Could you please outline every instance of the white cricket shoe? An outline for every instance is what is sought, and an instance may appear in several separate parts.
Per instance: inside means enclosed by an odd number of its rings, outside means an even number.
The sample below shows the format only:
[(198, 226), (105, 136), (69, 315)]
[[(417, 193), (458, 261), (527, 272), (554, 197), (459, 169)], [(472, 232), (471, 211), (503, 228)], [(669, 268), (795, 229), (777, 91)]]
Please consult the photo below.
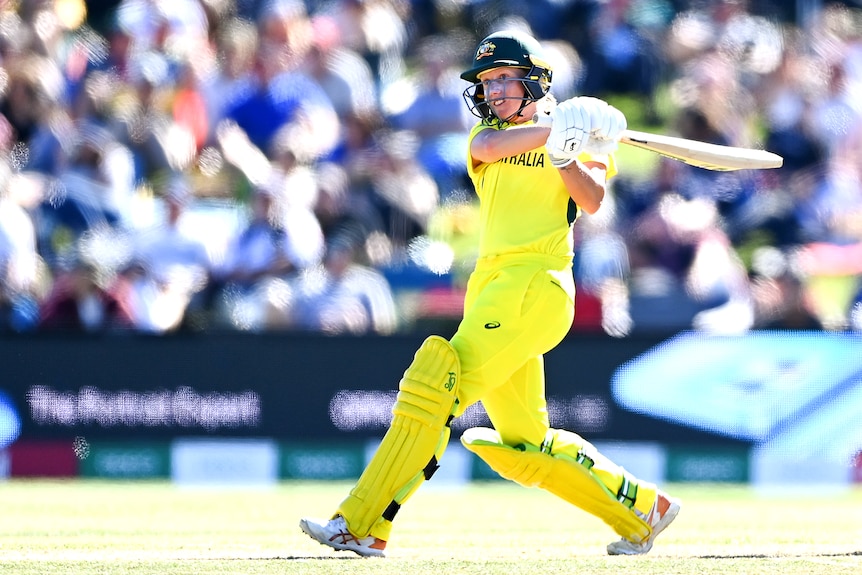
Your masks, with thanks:
[(302, 531), (320, 543), (336, 550), (344, 550), (351, 551), (363, 557), (384, 557), (386, 542), (373, 536), (361, 538), (354, 536), (348, 529), (346, 522), (342, 516), (338, 515), (330, 520), (301, 519), (299, 525)]
[(643, 542), (635, 543), (624, 538), (611, 543), (607, 547), (608, 555), (639, 555), (648, 553), (651, 549), (656, 538), (663, 530), (669, 526), (679, 513), (681, 506), (681, 502), (658, 490), (657, 496), (648, 516), (645, 520), (652, 528), (651, 534)]

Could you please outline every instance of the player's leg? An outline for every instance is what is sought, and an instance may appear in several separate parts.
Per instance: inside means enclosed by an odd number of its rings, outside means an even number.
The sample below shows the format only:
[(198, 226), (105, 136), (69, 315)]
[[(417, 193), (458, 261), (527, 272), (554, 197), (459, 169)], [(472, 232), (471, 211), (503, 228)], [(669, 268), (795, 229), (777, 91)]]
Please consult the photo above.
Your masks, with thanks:
[[(319, 542), (341, 550), (351, 550), (362, 555), (382, 555), (390, 534), (395, 513), (424, 480), (430, 477), (448, 443), (450, 420), (479, 398), (483, 391), (482, 366), (488, 357), (505, 356), (504, 349), (511, 342), (505, 337), (496, 337), (492, 342), (496, 347), (484, 344), (481, 339), (485, 332), (500, 336), (497, 330), (484, 328), (483, 315), (476, 312), (497, 305), (501, 281), (489, 290), (494, 273), (477, 273), (471, 276), (465, 302), (465, 315), (451, 345), (441, 338), (433, 337), (426, 340), (403, 377), (390, 428), (359, 480), (330, 521), (302, 519), (300, 528)], [(501, 305), (502, 316), (492, 310), (488, 316), (509, 325), (510, 306)], [(444, 394), (440, 391), (450, 384), (450, 372), (455, 374), (454, 385)], [(461, 353), (467, 353), (470, 368), (465, 371)], [(499, 333), (513, 333), (510, 328)], [(470, 398), (463, 397), (466, 389)]]
[[(465, 399), (480, 399), (497, 430), (468, 430), (461, 439), (464, 446), (481, 457), (502, 476), (525, 485), (544, 487), (574, 504), (585, 507), (612, 524), (621, 523), (620, 530), (628, 535), (647, 536), (649, 527), (613, 497), (622, 484), (622, 472), (610, 467), (607, 482), (611, 484), (614, 493), (600, 481), (597, 473), (576, 462), (579, 452), (558, 446), (560, 458), (554, 457), (546, 447), (549, 425), (545, 399), (543, 354), (558, 344), (570, 328), (574, 310), (569, 285), (560, 285), (558, 277), (528, 266), (502, 269), (469, 312), (476, 314), (476, 321), (467, 315), (452, 340), (459, 351), (463, 366), (462, 393)], [(498, 316), (500, 328), (486, 329), (487, 320)], [(495, 309), (500, 301), (509, 304), (503, 309)]]
[(603, 456), (590, 444), (575, 434), (562, 430), (550, 429), (544, 441), (538, 443), (505, 443), (495, 429), (471, 428), (461, 436), (464, 446), (478, 455), (503, 477), (528, 487), (540, 487), (601, 519), (623, 538), (607, 547), (610, 554), (642, 554), (648, 552), (657, 535), (672, 522), (680, 508), (679, 502), (657, 489), (655, 485), (635, 478)]
[[(598, 452), (594, 446), (578, 435), (564, 430), (550, 429), (545, 402), (544, 369), (541, 355), (524, 361), (524, 366), (511, 375), (505, 384), (486, 391), (481, 400), (497, 430), (468, 430), (461, 439), (466, 447), (480, 456), (504, 477), (525, 485), (541, 487), (601, 518), (628, 542), (642, 549), (672, 520), (679, 508), (679, 504), (659, 492), (654, 484), (638, 480)], [(543, 333), (547, 321), (535, 323)], [(622, 544), (618, 542), (608, 547), (611, 553)]]
[[(591, 443), (575, 433), (566, 430), (550, 428), (533, 456), (549, 473), (539, 482), (539, 486), (605, 521), (622, 539), (607, 546), (608, 554), (644, 554), (650, 550), (656, 537), (676, 518), (681, 506), (680, 501), (663, 492), (654, 483), (637, 478), (598, 451)], [(519, 464), (531, 467), (536, 463), (525, 463), (528, 458), (519, 458)], [(507, 418), (517, 426), (521, 418)]]
[[(520, 266), (497, 270), (480, 271), (471, 277), (465, 304), (466, 313), (451, 344), (440, 338), (429, 338), (419, 351), (402, 381), (392, 424), (371, 462), (350, 494), (331, 521), (301, 520), (301, 528), (318, 541), (337, 549), (348, 549), (363, 555), (381, 555), (392, 526), (391, 520), (401, 505), (434, 470), (449, 438), (449, 420), (480, 399), (489, 387), (503, 381), (523, 363), (525, 357), (546, 351), (556, 345), (570, 327), (571, 317), (556, 318), (540, 336), (524, 337), (523, 321), (532, 321), (529, 314), (537, 307), (546, 306), (553, 296), (565, 298), (566, 290), (560, 287), (571, 277), (570, 272), (561, 272), (557, 277), (537, 266)], [(447, 378), (451, 372), (455, 374), (454, 386)], [(403, 393), (408, 386), (412, 393)]]
[(448, 444), (451, 420), (457, 405), (456, 397), (460, 373), (460, 365), (456, 351), (449, 342), (439, 336), (430, 336), (421, 346), (401, 380), (390, 426), (372, 459), (334, 517), (329, 522), (304, 519), (300, 522), (301, 529), (319, 542), (340, 550), (350, 550), (362, 555), (381, 556), (391, 530), (392, 520), (402, 504), (417, 489), (421, 482), (430, 478), (438, 467), (437, 463)]

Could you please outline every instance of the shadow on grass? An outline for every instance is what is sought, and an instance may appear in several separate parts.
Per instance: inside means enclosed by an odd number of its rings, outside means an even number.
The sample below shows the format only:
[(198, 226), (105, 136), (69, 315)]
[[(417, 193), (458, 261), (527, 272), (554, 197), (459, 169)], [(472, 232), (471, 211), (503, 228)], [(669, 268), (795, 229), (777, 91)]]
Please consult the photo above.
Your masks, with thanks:
[(862, 551), (850, 551), (852, 552), (832, 553), (800, 554), (795, 555), (791, 554), (747, 554), (725, 555), (702, 555), (696, 557), (699, 559), (764, 559), (781, 557), (784, 558), (805, 558), (824, 557), (822, 558), (862, 557)]
[(339, 556), (323, 556), (309, 555), (307, 556), (283, 556), (261, 557), (233, 557), (185, 558), (194, 561), (288, 561), (373, 561), (377, 559), (384, 559), (386, 558), (351, 556), (349, 555)]

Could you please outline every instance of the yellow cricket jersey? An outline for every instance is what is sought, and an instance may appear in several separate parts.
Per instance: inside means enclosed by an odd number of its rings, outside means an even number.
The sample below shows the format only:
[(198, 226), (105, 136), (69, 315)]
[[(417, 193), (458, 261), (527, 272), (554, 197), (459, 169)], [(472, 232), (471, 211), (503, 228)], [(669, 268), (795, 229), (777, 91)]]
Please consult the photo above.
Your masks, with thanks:
[[(559, 172), (551, 163), (544, 145), (521, 155), (504, 158), (491, 164), (481, 164), (474, 169), (469, 153), (469, 145), (478, 133), (486, 129), (505, 129), (514, 125), (483, 121), (474, 126), (469, 136), (467, 165), (468, 172), (480, 200), (480, 221), (479, 258), (522, 253), (537, 253), (555, 256), (573, 257), (573, 241), (572, 226), (580, 211), (568, 194)], [(613, 156), (609, 156), (608, 177), (616, 173)], [(589, 154), (581, 154), (580, 161), (590, 160)]]

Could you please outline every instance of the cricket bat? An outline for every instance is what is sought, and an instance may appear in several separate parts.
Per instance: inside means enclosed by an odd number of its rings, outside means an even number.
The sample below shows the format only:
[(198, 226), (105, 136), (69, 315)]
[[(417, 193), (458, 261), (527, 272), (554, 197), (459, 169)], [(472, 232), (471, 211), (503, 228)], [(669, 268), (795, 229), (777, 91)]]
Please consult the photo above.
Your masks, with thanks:
[(783, 157), (765, 150), (718, 145), (689, 139), (630, 130), (624, 130), (619, 142), (648, 150), (693, 166), (715, 171), (730, 171), (746, 169), (764, 169), (777, 168), (783, 166)]

